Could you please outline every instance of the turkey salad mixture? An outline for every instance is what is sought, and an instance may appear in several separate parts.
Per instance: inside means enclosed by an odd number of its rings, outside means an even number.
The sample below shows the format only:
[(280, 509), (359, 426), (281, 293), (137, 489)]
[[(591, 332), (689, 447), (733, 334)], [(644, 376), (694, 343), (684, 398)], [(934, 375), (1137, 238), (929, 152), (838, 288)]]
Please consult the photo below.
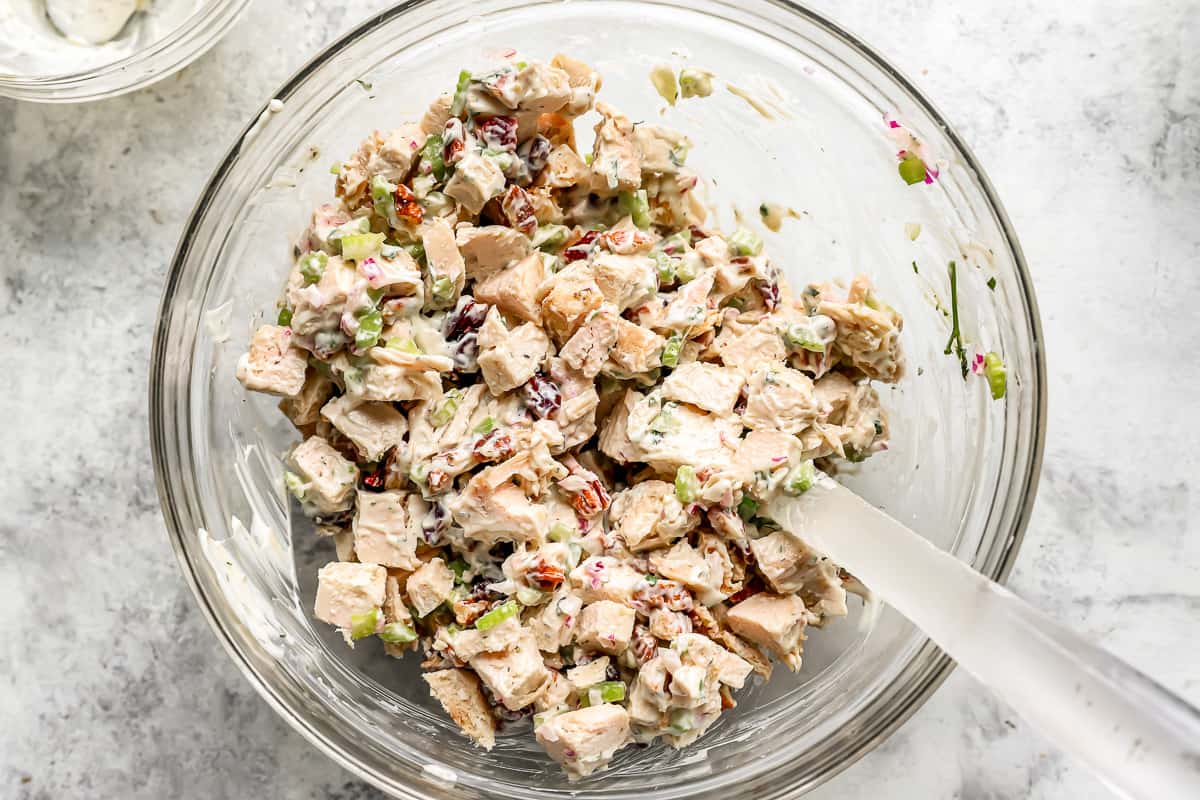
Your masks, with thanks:
[[(847, 573), (757, 512), (776, 492), (803, 493), (833, 458), (857, 462), (887, 447), (887, 420), (871, 381), (894, 382), (902, 375), (901, 320), (861, 275), (848, 285), (810, 284), (794, 296), (754, 232), (708, 228), (695, 174), (685, 166), (691, 142), (679, 132), (632, 121), (596, 97), (601, 76), (561, 54), (548, 64), (515, 62), (483, 74), (461, 73), (456, 89), (435, 99), (420, 121), (370, 136), (336, 172), (336, 200), (319, 207), (298, 244), (276, 324), (259, 327), (236, 371), (245, 388), (284, 397), (279, 406), (306, 438), (288, 455), (287, 487), (336, 546), (337, 559), (320, 569), (315, 616), (342, 630), (349, 643), (374, 637), (396, 658), (420, 650), (431, 692), (468, 737), (491, 750), (499, 726), (532, 714), (535, 738), (575, 778), (603, 769), (620, 747), (661, 738), (678, 749), (701, 737), (754, 674), (769, 678), (773, 659), (798, 670), (806, 629), (846, 613)], [(577, 149), (573, 120), (594, 111), (598, 119), (590, 153)]]

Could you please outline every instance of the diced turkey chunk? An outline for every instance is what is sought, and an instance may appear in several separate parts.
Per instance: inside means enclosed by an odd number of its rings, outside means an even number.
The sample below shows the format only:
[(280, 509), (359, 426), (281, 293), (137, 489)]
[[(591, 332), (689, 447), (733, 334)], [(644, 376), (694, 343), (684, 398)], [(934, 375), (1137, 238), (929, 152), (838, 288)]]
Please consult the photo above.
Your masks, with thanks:
[(549, 154), (546, 166), (542, 174), (545, 185), (554, 188), (567, 188), (584, 182), (590, 176), (590, 169), (586, 163), (573, 148), (565, 144), (554, 147)]
[(585, 690), (607, 679), (608, 668), (611, 661), (608, 656), (601, 656), (583, 665), (567, 670), (566, 677), (570, 685), (580, 694)]
[(248, 389), (285, 397), (297, 396), (304, 389), (307, 364), (306, 352), (292, 345), (293, 333), (291, 328), (264, 324), (255, 332), (248, 352), (241, 357), (237, 364), (236, 377)]
[(820, 616), (841, 616), (847, 614), (846, 595), (837, 567), (831, 560), (810, 548), (796, 536), (784, 531), (775, 531), (767, 536), (751, 541), (750, 545), (759, 569), (773, 590), (782, 594), (798, 593), (809, 609)]
[(379, 150), (379, 161), (372, 160), (368, 168), (375, 174), (380, 174), (390, 182), (402, 181), (410, 171), (428, 135), (418, 124), (404, 124), (388, 134)]
[(603, 371), (615, 377), (622, 378), (637, 376), (657, 368), (661, 363), (661, 355), (666, 343), (664, 338), (650, 330), (620, 317), (614, 317), (612, 322), (616, 329), (617, 343), (611, 352)]
[(587, 559), (570, 573), (570, 580), (579, 597), (586, 603), (592, 603), (602, 600), (609, 600), (619, 603), (629, 603), (639, 583), (644, 582), (644, 575), (627, 564), (609, 556), (595, 556)]
[[(361, 370), (362, 380), (361, 385), (354, 385), (348, 388), (348, 393), (366, 401), (406, 402), (416, 400), (427, 400), (441, 396), (441, 379), (439, 373), (430, 369), (421, 370), (386, 362), (368, 365)], [(399, 355), (400, 351), (388, 351), (384, 348), (372, 348), (372, 358), (376, 358), (375, 351), (382, 351), (378, 358), (387, 358), (393, 354)]]
[(545, 266), (540, 254), (534, 253), (505, 269), (496, 272), (475, 284), (473, 293), (476, 300), (493, 304), (506, 313), (525, 321), (540, 325), (541, 311), (537, 298), (537, 291), (545, 277)]
[(467, 736), (487, 751), (494, 747), (497, 722), (483, 693), (478, 678), (467, 669), (446, 669), (423, 674), (423, 678), (429, 686), (431, 695), (439, 701), (445, 711)]
[(512, 228), (496, 225), (477, 227), (464, 225), (459, 227), (456, 233), (456, 240), (465, 263), (467, 277), (476, 280), (482, 280), (495, 273), (524, 258), (532, 252), (529, 238)]
[(679, 172), (691, 145), (690, 140), (679, 132), (653, 125), (644, 124), (636, 126), (634, 135), (636, 147), (641, 160), (641, 169), (645, 172), (672, 174)]
[(602, 599), (583, 607), (575, 639), (581, 646), (613, 655), (619, 655), (629, 646), (636, 617), (634, 610), (624, 604)]
[(676, 496), (674, 486), (663, 481), (648, 480), (637, 484), (619, 493), (614, 498), (610, 513), (614, 526), (614, 532), (622, 538), (629, 549), (635, 552), (649, 550), (668, 545), (698, 525), (699, 515), (688, 514)]
[(596, 257), (592, 263), (595, 280), (606, 300), (616, 306), (619, 312), (641, 305), (656, 295), (658, 284), (655, 263), (651, 258), (640, 255), (619, 255), (606, 253)]
[(672, 649), (676, 650), (685, 662), (696, 664), (713, 664), (717, 670), (717, 676), (721, 683), (739, 689), (743, 687), (753, 668), (749, 662), (703, 635), (695, 633), (688, 633), (678, 636), (672, 643)]
[(338, 253), (336, 242), (330, 238), (337, 229), (351, 220), (351, 214), (341, 202), (323, 204), (314, 211), (310, 225), (306, 230), (299, 249), (303, 252), (310, 251), (323, 251), (331, 256)]
[(479, 332), (478, 341), (480, 352), (477, 359), (484, 378), (493, 395), (498, 397), (525, 383), (537, 373), (549, 356), (550, 342), (541, 328), (527, 321), (511, 330), (507, 329), (497, 309), (493, 308)]
[(570, 97), (570, 85), (567, 73), (553, 66), (534, 62), (521, 67), (518, 71), (485, 76), (480, 79), (487, 91), (509, 109), (541, 113), (556, 112), (565, 105)]
[(738, 370), (701, 362), (692, 362), (678, 366), (663, 382), (662, 393), (665, 399), (686, 403), (716, 414), (731, 415), (746, 379)]
[(568, 77), (568, 81), (571, 88), (571, 96), (566, 106), (562, 109), (562, 113), (571, 116), (579, 116), (591, 109), (596, 93), (600, 90), (601, 80), (599, 74), (586, 64), (560, 53), (552, 58), (551, 65), (563, 71)]
[(290, 457), (290, 462), (304, 483), (302, 502), (323, 514), (330, 514), (345, 510), (353, 504), (358, 471), (355, 464), (346, 459), (324, 439), (318, 436), (312, 436), (296, 447)]
[(468, 152), (456, 165), (454, 174), (447, 183), (444, 192), (458, 201), (461, 206), (473, 215), (478, 214), (489, 199), (503, 193), (506, 183), (504, 175), (493, 159), (487, 158), (475, 152)]
[(351, 629), (353, 616), (368, 613), (383, 606), (387, 570), (380, 565), (369, 563), (330, 562), (318, 571), (318, 585), (315, 602), (315, 616), (320, 620), (343, 629)]
[(780, 659), (794, 672), (800, 667), (800, 651), (809, 615), (801, 598), (795, 595), (782, 595), (763, 592), (751, 596), (729, 609), (726, 615), (726, 622), (735, 633), (769, 650)]
[(778, 331), (778, 323), (769, 316), (751, 326), (737, 326), (726, 324), (716, 338), (713, 346), (726, 366), (738, 369), (747, 374), (752, 373), (758, 365), (765, 363), (769, 365), (783, 365), (787, 358), (787, 351), (782, 338)]
[(683, 465), (697, 466), (724, 465), (730, 462), (738, 444), (741, 426), (733, 419), (711, 415), (673, 401), (663, 401), (656, 392), (639, 401), (630, 411), (627, 424), (627, 437), (631, 442), (635, 460), (646, 462), (656, 469), (673, 472)]
[(462, 492), (448, 504), (455, 522), (464, 529), (465, 535), (470, 539), (491, 545), (498, 541), (539, 542), (548, 528), (548, 513), (546, 507), (530, 500), (523, 489), (514, 485), (505, 477), (508, 473), (498, 467), (489, 467), (472, 477)]
[(530, 705), (550, 682), (550, 675), (544, 664), (534, 636), (528, 629), (521, 629), (519, 635), (507, 650), (496, 652), (483, 652), (470, 659), (470, 665), (497, 700), (510, 710), (515, 711)]
[(837, 424), (841, 424), (855, 390), (855, 384), (845, 374), (838, 372), (833, 372), (827, 374), (814, 382), (814, 395), (821, 409), (822, 421)]
[(465, 261), (456, 244), (455, 234), (446, 219), (438, 217), (422, 224), (420, 232), (426, 257), (428, 276), (432, 282), (442, 279), (448, 280), (452, 289), (450, 293), (452, 299), (447, 301), (443, 300), (442, 305), (453, 305), (463, 289), (466, 275)]
[(716, 560), (710, 560), (702, 551), (692, 547), (686, 540), (679, 540), (669, 549), (652, 551), (649, 558), (651, 568), (659, 575), (681, 583), (691, 591), (702, 604), (709, 606), (721, 601), (729, 594), (722, 591), (725, 576)]
[(844, 297), (826, 288), (820, 292), (818, 311), (836, 322), (837, 333), (834, 345), (852, 364), (870, 378), (890, 383), (896, 382), (903, 374), (904, 360), (900, 350), (899, 335), (903, 326), (903, 319), (897, 311), (883, 303), (875, 295), (871, 281), (864, 275), (859, 275), (852, 282)]
[(591, 379), (598, 375), (618, 341), (618, 331), (617, 318), (614, 314), (597, 313), (590, 316), (587, 322), (580, 326), (561, 349), (559, 354), (568, 365), (577, 370), (585, 377)]
[(607, 766), (616, 751), (630, 741), (629, 715), (623, 707), (615, 704), (605, 703), (554, 716), (537, 728), (535, 734), (538, 741), (552, 758), (562, 764), (570, 776), (576, 778), (586, 776)]
[(820, 408), (815, 396), (811, 378), (799, 371), (787, 367), (763, 365), (757, 368), (747, 382), (747, 400), (746, 409), (742, 416), (742, 423), (750, 428), (775, 429), (795, 434), (805, 429), (817, 418)]
[(379, 402), (362, 402), (349, 395), (343, 395), (332, 400), (321, 409), (321, 414), (339, 431), (351, 440), (364, 458), (369, 461), (379, 461), (388, 450), (401, 444), (407, 431), (407, 420), (391, 403)]
[(416, 557), (416, 549), (421, 540), (420, 522), (425, 512), (425, 505), (419, 496), (399, 491), (387, 491), (377, 493), (361, 492), (353, 525), (356, 553), (361, 561), (412, 571), (418, 569), (422, 562)]
[(604, 301), (604, 296), (597, 284), (589, 264), (581, 261), (572, 264), (554, 275), (549, 282), (549, 288), (541, 301), (544, 324), (548, 332), (560, 343), (567, 341), (590, 314), (600, 308)]
[(454, 575), (441, 558), (434, 557), (411, 574), (407, 579), (406, 592), (419, 617), (425, 617), (445, 601), (449, 596), (454, 584)]
[(634, 126), (629, 119), (606, 103), (600, 102), (595, 105), (603, 120), (596, 125), (591, 168), (594, 178), (593, 186), (613, 192), (635, 190), (641, 185), (641, 163), (634, 140)]
[(330, 378), (317, 369), (309, 369), (302, 391), (292, 397), (287, 397), (280, 401), (279, 407), (297, 428), (315, 424), (320, 418), (321, 409), (333, 393), (334, 384)]
[(439, 134), (444, 130), (445, 124), (451, 116), (450, 112), (454, 97), (449, 93), (443, 93), (432, 102), (422, 118), (420, 125), (421, 130), (428, 135)]

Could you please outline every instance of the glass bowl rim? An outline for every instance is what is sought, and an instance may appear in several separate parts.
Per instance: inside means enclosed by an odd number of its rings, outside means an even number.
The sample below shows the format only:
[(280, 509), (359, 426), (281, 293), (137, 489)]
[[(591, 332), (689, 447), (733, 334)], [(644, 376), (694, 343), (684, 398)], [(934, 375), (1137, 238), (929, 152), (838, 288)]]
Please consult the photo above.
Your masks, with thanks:
[(147, 47), (109, 63), (82, 70), (28, 76), (18, 75), (0, 75), (0, 96), (22, 101), (51, 104), (81, 103), (111, 98), (140, 89), (162, 80), (189, 65), (213, 47), (240, 17), (249, 5), (250, 0), (211, 0), (164, 36)]
[[(274, 689), (254, 667), (221, 622), (200, 585), (183, 541), (184, 532), (176, 513), (176, 490), (167, 479), (170, 431), (163, 404), (163, 376), (167, 363), (168, 324), (181, 275), (199, 225), (251, 135), (260, 113), (254, 114), (213, 171), (191, 212), (171, 261), (158, 311), (151, 356), (149, 390), (149, 424), (156, 485), (167, 531), (179, 565), (214, 634), (257, 693), (301, 736), (336, 763), (389, 795), (396, 788), (357, 762), (306, 721), (296, 710), (278, 696)], [(1020, 298), (1027, 314), (1034, 391), (1025, 393), (1031, 405), (1028, 460), (1023, 474), (1013, 473), (1009, 489), (1017, 499), (1011, 529), (990, 578), (1002, 584), (1008, 579), (1023, 541), (1036, 496), (1044, 454), (1047, 412), (1046, 365), (1042, 324), (1028, 266), (1014, 228), (988, 176), (974, 154), (943, 114), (905, 74), (853, 33), (821, 13), (791, 0), (763, 0), (810, 23), (866, 60), (918, 104), (951, 143), (972, 175), (1012, 254)], [(920, 649), (934, 648), (933, 658), (925, 667), (918, 684), (888, 717), (877, 725), (875, 735), (863, 738), (855, 748), (820, 776), (819, 783), (828, 781), (870, 752), (898, 729), (929, 699), (955, 668), (955, 662), (926, 638)], [(286, 102), (311, 74), (358, 40), (396, 18), (438, 0), (405, 0), (364, 20), (321, 49), (278, 88), (257, 112), (265, 112), (272, 98)], [(233, 4), (249, 0), (226, 0)]]

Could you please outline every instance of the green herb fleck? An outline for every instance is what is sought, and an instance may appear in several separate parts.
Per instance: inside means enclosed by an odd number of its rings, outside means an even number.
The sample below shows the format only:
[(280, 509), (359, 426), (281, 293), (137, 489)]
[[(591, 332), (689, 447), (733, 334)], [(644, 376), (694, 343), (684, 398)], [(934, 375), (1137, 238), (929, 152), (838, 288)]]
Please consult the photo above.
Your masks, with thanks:
[(958, 304), (957, 275), (956, 265), (955, 261), (950, 261), (948, 266), (951, 294), (951, 306), (952, 328), (950, 336), (943, 353), (948, 355), (953, 352), (959, 360), (961, 373), (964, 381), (969, 373), (968, 359), (962, 340)]

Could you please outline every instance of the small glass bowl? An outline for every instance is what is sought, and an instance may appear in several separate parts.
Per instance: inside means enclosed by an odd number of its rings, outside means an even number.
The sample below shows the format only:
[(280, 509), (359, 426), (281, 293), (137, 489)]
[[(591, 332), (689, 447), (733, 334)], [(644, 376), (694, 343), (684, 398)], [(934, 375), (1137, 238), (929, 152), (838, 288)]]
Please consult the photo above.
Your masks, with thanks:
[[(285, 84), (235, 143), (201, 195), (175, 255), (160, 309), (150, 379), (151, 436), (162, 508), (182, 568), (218, 637), (258, 691), (288, 722), (333, 759), (396, 797), (544, 799), (585, 795), (616, 800), (749, 796), (763, 800), (797, 796), (826, 780), (876, 745), (913, 713), (948, 674), (953, 663), (900, 615), (875, 603), (854, 607), (851, 618), (810, 633), (800, 675), (779, 668), (769, 684), (751, 686), (698, 743), (678, 753), (662, 746), (622, 749), (610, 770), (572, 784), (532, 741), (527, 722), (508, 728), (490, 754), (472, 746), (428, 695), (415, 657), (396, 662), (365, 643), (350, 651), (334, 631), (310, 618), (316, 568), (335, 556), (290, 507), (283, 488), (281, 456), (298, 438), (269, 398), (244, 393), (234, 378), (234, 365), (255, 327), (271, 317), (290, 263), (290, 246), (317, 205), (333, 195), (329, 163), (347, 156), (369, 131), (416, 118), (461, 69), (481, 67), (516, 49), (523, 58), (547, 59), (559, 50), (592, 64), (605, 75), (602, 96), (637, 121), (660, 120), (693, 138), (688, 162), (715, 182), (710, 195), (722, 224), (731, 225), (735, 205), (755, 225), (759, 204), (769, 200), (797, 210), (778, 233), (764, 232), (769, 252), (795, 285), (867, 271), (884, 299), (904, 313), (908, 373), (897, 386), (880, 388), (892, 425), (892, 448), (839, 475), (853, 488), (983, 573), (1002, 581), (1011, 568), (1033, 501), (1042, 452), (1046, 403), (1044, 356), (1032, 285), (1014, 234), (987, 180), (957, 134), (907, 80), (853, 36), (803, 6), (768, 0), (546, 1), (526, 0), (432, 0), (401, 4), (360, 25), (316, 57)], [(961, 374), (958, 360), (947, 354), (950, 260), (958, 261), (958, 306), (968, 347), (1001, 352), (1010, 371), (1007, 397), (993, 402), (981, 377)], [(715, 94), (666, 109), (647, 76), (658, 62), (689, 63), (715, 72)], [(897, 173), (897, 151), (885, 114), (921, 134), (941, 174), (931, 185), (906, 186)]]
[[(20, 70), (6, 68), (0, 59), (0, 96), (37, 102), (56, 103), (85, 102), (113, 97), (147, 86), (185, 67), (213, 46), (233, 24), (248, 5), (249, 0), (158, 0), (132, 20), (128, 28), (111, 43), (92, 48), (64, 43), (64, 47), (77, 47), (76, 54), (88, 52), (86, 58), (75, 56), (67, 48), (62, 62), (46, 56), (46, 50), (41, 48), (39, 56), (22, 59), (27, 66)], [(6, 31), (0, 31), (0, 52), (16, 46), (4, 41)], [(11, 2), (41, 3), (43, 0), (7, 0)], [(10, 33), (18, 27), (10, 23)]]

